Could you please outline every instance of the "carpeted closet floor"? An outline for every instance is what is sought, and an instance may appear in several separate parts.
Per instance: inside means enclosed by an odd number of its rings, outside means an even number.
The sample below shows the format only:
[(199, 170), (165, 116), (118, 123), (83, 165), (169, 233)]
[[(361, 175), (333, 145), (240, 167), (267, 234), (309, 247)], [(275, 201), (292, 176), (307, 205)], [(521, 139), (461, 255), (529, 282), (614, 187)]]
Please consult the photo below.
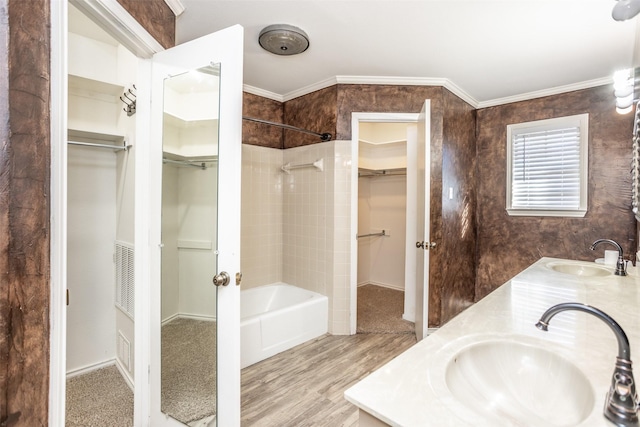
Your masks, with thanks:
[(68, 379), (66, 386), (66, 427), (128, 427), (133, 425), (133, 393), (121, 375), (116, 366), (112, 365), (95, 371)]
[(404, 310), (404, 292), (402, 291), (369, 284), (358, 287), (357, 304), (357, 333), (397, 334), (404, 333), (411, 334), (415, 333), (415, 324), (401, 318)]

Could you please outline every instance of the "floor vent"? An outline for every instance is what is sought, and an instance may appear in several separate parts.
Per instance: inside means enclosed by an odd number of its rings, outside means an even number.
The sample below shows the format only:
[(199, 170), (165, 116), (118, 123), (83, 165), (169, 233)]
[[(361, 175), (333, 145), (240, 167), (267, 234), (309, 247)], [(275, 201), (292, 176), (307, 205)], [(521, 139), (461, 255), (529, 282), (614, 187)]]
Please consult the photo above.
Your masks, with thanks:
[(116, 290), (116, 306), (133, 319), (134, 317), (134, 296), (135, 292), (134, 269), (134, 246), (126, 242), (116, 241), (115, 246)]
[(118, 357), (122, 365), (127, 371), (131, 371), (131, 354), (130, 343), (124, 336), (121, 331), (118, 331)]

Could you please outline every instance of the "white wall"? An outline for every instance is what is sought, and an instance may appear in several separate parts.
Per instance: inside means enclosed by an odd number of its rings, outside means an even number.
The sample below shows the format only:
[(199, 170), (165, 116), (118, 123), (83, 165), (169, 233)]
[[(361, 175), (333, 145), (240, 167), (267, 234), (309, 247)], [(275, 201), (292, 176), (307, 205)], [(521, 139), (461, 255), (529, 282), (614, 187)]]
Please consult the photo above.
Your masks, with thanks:
[(178, 263), (179, 285), (179, 310), (181, 315), (194, 317), (215, 318), (216, 312), (216, 288), (212, 283), (212, 278), (217, 272), (215, 251), (217, 238), (217, 165), (213, 164), (208, 166), (206, 170), (190, 167), (178, 167), (178, 194), (179, 198), (178, 213)]
[(358, 234), (377, 233), (384, 229), (387, 235), (380, 237), (375, 236), (358, 239), (358, 285), (371, 284), (403, 290), (405, 282), (406, 212), (406, 176), (382, 176), (380, 177), (363, 177), (359, 178)]
[(163, 322), (178, 316), (197, 318), (214, 319), (216, 314), (216, 288), (212, 283), (212, 278), (217, 272), (215, 251), (216, 247), (217, 199), (216, 195), (217, 181), (217, 165), (209, 164), (206, 170), (192, 167), (178, 166), (167, 163), (163, 167), (162, 200), (162, 275), (161, 314)]
[(179, 200), (178, 193), (178, 169), (168, 164), (163, 165), (161, 231), (162, 229), (161, 276), (161, 317), (163, 321), (170, 319), (179, 314), (179, 294), (178, 239), (179, 220), (178, 211)]
[(67, 308), (67, 373), (114, 359), (116, 346), (114, 291), (114, 268), (113, 259), (116, 224), (116, 158), (113, 152), (70, 146), (68, 152), (68, 280), (67, 285), (70, 295), (70, 302)]

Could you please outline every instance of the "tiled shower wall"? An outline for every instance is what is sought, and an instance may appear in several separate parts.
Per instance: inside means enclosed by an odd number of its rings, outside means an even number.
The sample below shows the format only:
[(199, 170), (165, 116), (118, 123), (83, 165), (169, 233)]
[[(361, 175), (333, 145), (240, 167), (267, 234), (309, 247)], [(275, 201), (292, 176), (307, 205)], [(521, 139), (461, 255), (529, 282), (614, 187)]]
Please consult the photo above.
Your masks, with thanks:
[(283, 192), (284, 174), (280, 169), (283, 163), (283, 150), (244, 144), (242, 148), (241, 241), (241, 267), (243, 274), (242, 285), (245, 289), (261, 285), (283, 281), (283, 231)]
[[(324, 143), (282, 150), (243, 144), (242, 207), (242, 253), (243, 289), (281, 281), (329, 296), (329, 331), (334, 334), (349, 334), (349, 271), (350, 158), (350, 141), (333, 141)], [(292, 170), (287, 174), (280, 169), (286, 162), (294, 165), (314, 162), (323, 158), (324, 172), (312, 167)]]

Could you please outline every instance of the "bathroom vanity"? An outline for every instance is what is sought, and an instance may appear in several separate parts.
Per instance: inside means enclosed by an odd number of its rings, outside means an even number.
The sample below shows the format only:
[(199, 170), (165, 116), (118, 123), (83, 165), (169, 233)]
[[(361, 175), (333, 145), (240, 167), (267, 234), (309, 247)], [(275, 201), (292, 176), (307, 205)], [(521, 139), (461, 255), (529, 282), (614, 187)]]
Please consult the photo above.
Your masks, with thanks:
[[(360, 426), (505, 426), (516, 425), (541, 426), (612, 426), (602, 415), (618, 352), (618, 343), (612, 329), (601, 320), (585, 312), (567, 311), (557, 314), (549, 323), (547, 332), (537, 329), (536, 323), (548, 308), (560, 303), (575, 302), (596, 307), (611, 316), (625, 331), (630, 343), (631, 360), (640, 361), (640, 279), (634, 269), (625, 277), (614, 275), (614, 268), (590, 262), (542, 258), (429, 336), (346, 391), (344, 396), (360, 409)], [(640, 378), (640, 362), (637, 362), (635, 378)]]

